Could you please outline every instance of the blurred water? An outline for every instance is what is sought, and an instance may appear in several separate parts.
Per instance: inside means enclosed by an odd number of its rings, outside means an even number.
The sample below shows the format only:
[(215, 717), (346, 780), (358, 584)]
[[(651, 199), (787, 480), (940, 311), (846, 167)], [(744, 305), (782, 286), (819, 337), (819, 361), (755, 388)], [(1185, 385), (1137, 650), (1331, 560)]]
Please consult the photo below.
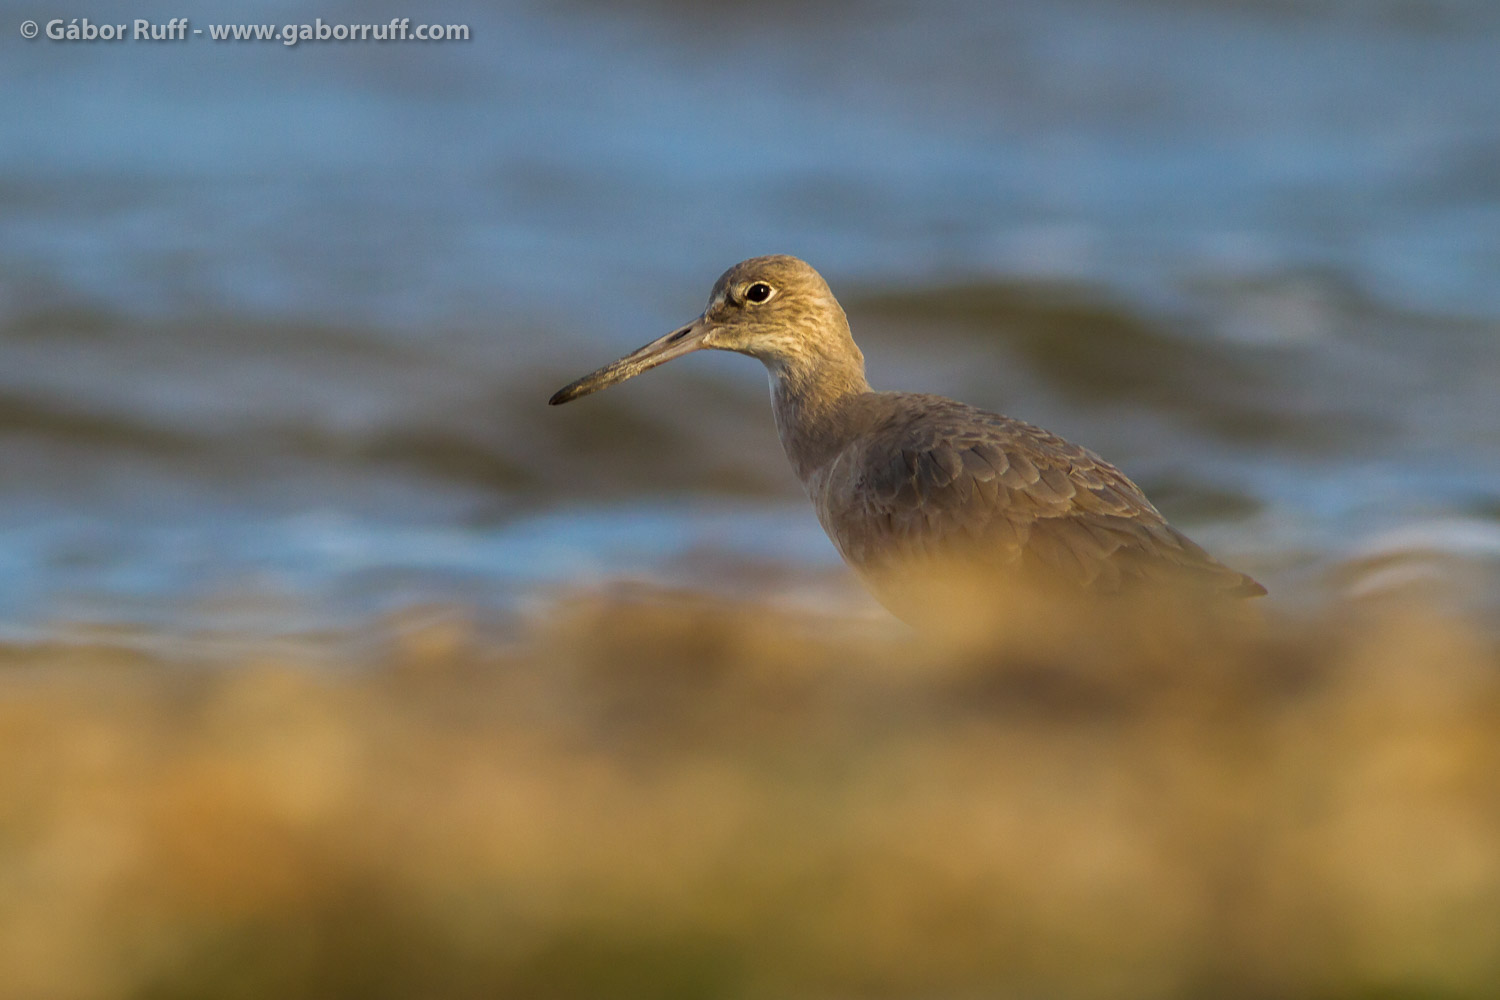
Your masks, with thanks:
[[(363, 22), (402, 16), (471, 26), (472, 41), (439, 45), (55, 44), (0, 31), (0, 78), (12, 99), (0, 120), (0, 571), (0, 614), (15, 628), (113, 617), (191, 626), (223, 613), (204, 593), (281, 592), (270, 620), (306, 627), (428, 598), (513, 607), (536, 588), (613, 575), (662, 575), (681, 551), (717, 553), (708, 583), (756, 553), (786, 580), (825, 579), (833, 559), (778, 452), (759, 372), (745, 359), (699, 357), (563, 411), (541, 405), (555, 386), (694, 315), (721, 269), (750, 253), (794, 252), (819, 265), (846, 302), (878, 386), (944, 391), (1039, 422), (1101, 451), (1140, 481), (1174, 520), (1284, 593), (1343, 581), (1347, 564), (1397, 558), (1382, 539), (1494, 562), (1477, 538), (1500, 522), (1500, 12), (1485, 0), (1430, 2), (1086, 0), (906, 5), (849, 1), (808, 11), (797, 5), (441, 4), (441, 10), (347, 3), (132, 7), (130, 17)], [(0, 3), (0, 24), (40, 16), (28, 5)], [(66, 13), (105, 19), (112, 8), (95, 3)]]

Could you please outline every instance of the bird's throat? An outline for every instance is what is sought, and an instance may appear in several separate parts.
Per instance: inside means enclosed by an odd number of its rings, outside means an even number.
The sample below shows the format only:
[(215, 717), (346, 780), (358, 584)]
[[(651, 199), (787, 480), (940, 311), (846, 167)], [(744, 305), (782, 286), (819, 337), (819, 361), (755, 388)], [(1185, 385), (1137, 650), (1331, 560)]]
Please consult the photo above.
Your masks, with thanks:
[(863, 369), (863, 359), (857, 355), (848, 359), (798, 359), (792, 364), (769, 365), (773, 411), (780, 440), (797, 477), (806, 485), (848, 442), (846, 411), (851, 400), (870, 391)]

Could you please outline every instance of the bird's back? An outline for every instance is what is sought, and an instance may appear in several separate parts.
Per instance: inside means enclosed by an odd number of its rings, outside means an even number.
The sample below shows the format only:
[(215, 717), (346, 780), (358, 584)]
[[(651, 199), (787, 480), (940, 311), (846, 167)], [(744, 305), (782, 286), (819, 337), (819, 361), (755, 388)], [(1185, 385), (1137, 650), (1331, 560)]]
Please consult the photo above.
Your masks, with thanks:
[(845, 559), (889, 606), (894, 589), (925, 571), (950, 572), (957, 568), (1003, 583), (1043, 582), (1100, 595), (1159, 585), (1185, 586), (1228, 596), (1256, 596), (1266, 591), (1250, 577), (1224, 566), (1170, 525), (1129, 478), (1093, 453), (1033, 425), (941, 397), (922, 394), (868, 392), (848, 401), (840, 422), (846, 430), (844, 443), (806, 481), (821, 522)]

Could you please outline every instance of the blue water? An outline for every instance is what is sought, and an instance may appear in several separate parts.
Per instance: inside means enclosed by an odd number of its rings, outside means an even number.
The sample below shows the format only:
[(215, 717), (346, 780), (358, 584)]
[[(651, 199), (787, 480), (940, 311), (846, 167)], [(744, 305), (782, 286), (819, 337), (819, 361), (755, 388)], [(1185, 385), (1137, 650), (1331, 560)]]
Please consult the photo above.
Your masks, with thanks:
[[(32, 6), (0, 2), (0, 245), (0, 562), (0, 612), (15, 629), (71, 620), (142, 621), (191, 628), (214, 617), (203, 592), (291, 594), (264, 619), (273, 626), (312, 627), (426, 599), (505, 607), (600, 577), (668, 578), (678, 552), (715, 552), (717, 568), (762, 555), (792, 577), (824, 580), (833, 557), (782, 464), (764, 406), (763, 376), (746, 360), (693, 358), (573, 414), (540, 407), (551, 388), (693, 316), (720, 270), (750, 253), (793, 252), (819, 265), (849, 307), (878, 385), (949, 392), (1055, 427), (1121, 463), (1202, 540), (1276, 584), (1305, 589), (1407, 527), (1494, 524), (1500, 508), (1500, 12), (1489, 2), (1067, 0), (997, 5), (956, 0), (939, 4), (844, 3), (817, 10), (676, 4), (448, 4), (416, 11), (341, 3), (310, 13), (290, 4), (132, 7), (130, 17), (365, 22), (399, 16), (470, 25), (472, 40), (437, 45), (189, 43), (64, 45), (18, 35)], [(860, 303), (957, 284), (1063, 282), (1183, 344), (1204, 343), (1266, 374), (1259, 421), (1234, 438), (1213, 430), (1205, 406), (1163, 405), (1195, 387), (1093, 401), (1062, 374), (958, 337), (937, 344)], [(66, 12), (114, 21), (106, 4)]]

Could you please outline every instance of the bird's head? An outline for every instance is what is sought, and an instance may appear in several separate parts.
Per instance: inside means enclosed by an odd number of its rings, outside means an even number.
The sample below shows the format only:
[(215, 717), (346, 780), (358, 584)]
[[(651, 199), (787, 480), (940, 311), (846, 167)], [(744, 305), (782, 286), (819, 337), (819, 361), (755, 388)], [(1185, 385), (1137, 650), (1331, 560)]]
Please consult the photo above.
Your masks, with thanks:
[(728, 350), (758, 358), (774, 372), (789, 365), (826, 358), (849, 358), (863, 363), (849, 333), (845, 315), (822, 276), (803, 260), (783, 254), (746, 259), (728, 270), (716, 281), (704, 312), (692, 322), (557, 391), (548, 401), (555, 406), (616, 384), (677, 357), (702, 349)]

